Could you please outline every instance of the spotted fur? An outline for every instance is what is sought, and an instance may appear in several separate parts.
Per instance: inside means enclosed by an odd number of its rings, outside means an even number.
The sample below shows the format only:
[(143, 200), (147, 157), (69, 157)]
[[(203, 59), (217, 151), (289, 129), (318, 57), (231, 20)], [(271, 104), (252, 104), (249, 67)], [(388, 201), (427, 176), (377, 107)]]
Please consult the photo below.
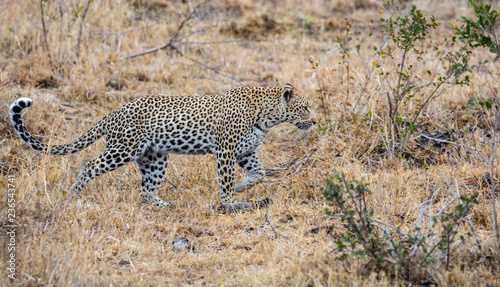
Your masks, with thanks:
[[(164, 178), (170, 154), (216, 154), (221, 201), (228, 210), (255, 206), (248, 203), (236, 203), (233, 196), (233, 191), (240, 192), (251, 187), (264, 177), (265, 172), (255, 152), (263, 142), (268, 131), (274, 126), (284, 122), (292, 123), (302, 130), (308, 130), (316, 123), (309, 101), (302, 95), (296, 93), (289, 83), (282, 87), (242, 87), (233, 89), (223, 94), (196, 96), (165, 96), (157, 95), (147, 96), (128, 103), (106, 116), (76, 141), (63, 145), (49, 146), (34, 138), (25, 128), (20, 114), (22, 109), (31, 106), (33, 100), (26, 98), (19, 98), (10, 107), (11, 122), (19, 135), (28, 145), (39, 152), (56, 155), (63, 155), (77, 152), (85, 148), (103, 136), (106, 138), (106, 148), (99, 157), (83, 165), (71, 190), (77, 197), (81, 197), (81, 190), (89, 180), (134, 161), (138, 164), (142, 178), (142, 189), (140, 193), (144, 201), (165, 208), (171, 206), (157, 196), (157, 190)], [(237, 164), (248, 173), (249, 177), (235, 185), (235, 170)], [(265, 200), (259, 205), (267, 205), (269, 201)]]

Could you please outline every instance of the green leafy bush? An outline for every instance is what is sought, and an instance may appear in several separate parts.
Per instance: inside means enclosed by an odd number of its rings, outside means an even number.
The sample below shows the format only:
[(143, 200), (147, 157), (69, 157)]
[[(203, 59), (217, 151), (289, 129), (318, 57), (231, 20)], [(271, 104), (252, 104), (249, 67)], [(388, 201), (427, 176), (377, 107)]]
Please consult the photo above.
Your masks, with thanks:
[[(459, 21), (463, 23), (460, 27), (452, 24), (451, 25), (455, 30), (455, 32), (461, 42), (465, 43), (469, 47), (474, 49), (478, 47), (488, 48), (490, 52), (495, 55), (495, 62), (500, 56), (500, 40), (496, 28), (497, 20), (500, 15), (500, 13), (492, 8), (491, 4), (485, 3), (480, 3), (475, 0), (468, 0), (468, 2), (474, 10), (474, 14), (477, 19), (476, 21), (463, 16)], [(495, 159), (495, 154), (497, 142), (496, 138), (499, 125), (500, 115), (500, 99), (495, 92), (493, 97), (483, 97), (483, 99), (471, 98), (468, 103), (471, 106), (477, 106), (476, 103), (480, 105), (483, 109), (486, 107), (488, 112), (494, 107), (494, 123), (492, 126), (493, 133), (492, 146), (492, 150), (489, 161), (490, 169), (490, 178), (494, 179), (494, 169), (495, 163), (499, 158)], [(495, 186), (495, 180), (491, 180), (491, 201), (493, 228), (493, 235), (500, 247), (500, 231), (497, 220)], [(456, 36), (452, 40), (456, 42)], [(496, 78), (491, 79), (496, 80)]]

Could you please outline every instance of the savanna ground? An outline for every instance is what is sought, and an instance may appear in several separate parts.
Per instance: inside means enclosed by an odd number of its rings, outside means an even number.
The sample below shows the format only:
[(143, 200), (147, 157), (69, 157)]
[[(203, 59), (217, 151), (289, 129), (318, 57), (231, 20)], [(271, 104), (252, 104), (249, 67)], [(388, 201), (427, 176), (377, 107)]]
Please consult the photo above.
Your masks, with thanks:
[[(10, 174), (16, 185), (17, 263), (15, 285), (58, 286), (138, 285), (319, 286), (325, 285), (358, 286), (421, 284), (494, 286), (500, 283), (499, 270), (500, 256), (492, 238), (491, 196), (488, 175), (493, 115), (479, 105), (470, 105), (470, 97), (496, 94), (498, 65), (489, 63), (471, 73), (471, 86), (446, 86), (422, 113), (415, 136), (422, 134), (445, 141), (430, 140), (422, 144), (412, 139), (396, 154), (387, 143), (388, 103), (383, 80), (379, 77), (373, 48), (385, 41), (380, 35), (380, 16), (390, 16), (390, 12), (381, 10), (383, 1), (363, 0), (214, 1), (201, 5), (181, 29), (170, 47), (144, 56), (123, 59), (128, 55), (168, 43), (184, 19), (197, 5), (198, 1), (91, 1), (84, 21), (79, 49), (77, 45), (85, 1), (49, 1), (8, 0), (0, 2), (0, 171), (2, 241), (0, 269), (0, 285), (7, 285), (7, 182)], [(290, 83), (314, 102), (320, 125), (307, 134), (288, 124), (284, 124), (271, 131), (259, 154), (271, 175), (262, 183), (237, 197), (240, 202), (270, 196), (275, 202), (268, 211), (269, 219), (281, 236), (277, 237), (266, 220), (266, 210), (230, 215), (217, 212), (220, 203), (214, 156), (172, 156), (160, 196), (176, 206), (165, 211), (141, 203), (138, 193), (140, 187), (138, 167), (131, 164), (91, 181), (84, 190), (82, 201), (71, 200), (67, 194), (83, 161), (98, 156), (105, 146), (102, 140), (79, 153), (67, 156), (46, 156), (28, 148), (15, 133), (8, 118), (8, 106), (19, 96), (34, 98), (34, 105), (23, 112), (25, 124), (35, 136), (53, 144), (69, 143), (104, 116), (124, 103), (147, 94), (185, 95), (223, 92), (237, 86), (269, 86)], [(454, 242), (451, 267), (431, 270), (420, 281), (406, 282), (400, 277), (371, 272), (367, 260), (351, 259), (339, 262), (334, 240), (346, 232), (339, 220), (325, 215), (324, 185), (326, 176), (336, 170), (370, 185), (369, 203), (377, 219), (408, 230), (419, 216), (419, 204), (436, 192), (435, 205), (438, 210), (457, 193), (476, 196), (478, 203), (472, 210), (471, 219), (482, 247), (478, 249), (472, 236)], [(434, 14), (442, 24), (420, 45), (427, 46), (454, 34), (448, 23), (471, 13), (464, 1), (422, 1), (411, 2), (427, 14)], [(416, 84), (430, 80), (426, 70), (438, 68), (440, 61), (434, 52), (412, 58)], [(195, 250), (172, 251), (172, 241), (180, 237), (186, 237)], [(312, 227), (336, 225), (334, 232), (310, 233)], [(477, 50), (470, 60), (494, 59), (485, 51)], [(350, 49), (344, 60), (336, 37)], [(469, 232), (470, 226), (464, 223), (459, 226), (460, 235)], [(350, 30), (347, 34), (345, 18), (350, 22)]]

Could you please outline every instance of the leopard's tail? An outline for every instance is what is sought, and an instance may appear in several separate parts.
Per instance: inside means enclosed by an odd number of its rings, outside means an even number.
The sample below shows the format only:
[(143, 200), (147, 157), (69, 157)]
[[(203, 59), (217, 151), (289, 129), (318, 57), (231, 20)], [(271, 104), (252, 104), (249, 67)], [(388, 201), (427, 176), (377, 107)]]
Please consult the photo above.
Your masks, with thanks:
[(10, 107), (10, 119), (15, 129), (21, 138), (32, 148), (40, 152), (55, 155), (64, 155), (77, 152), (85, 148), (96, 141), (104, 135), (105, 133), (102, 120), (99, 122), (77, 140), (68, 144), (50, 146), (34, 138), (26, 128), (21, 117), (21, 111), (25, 108), (31, 106), (33, 102), (32, 99), (26, 98), (18, 98)]

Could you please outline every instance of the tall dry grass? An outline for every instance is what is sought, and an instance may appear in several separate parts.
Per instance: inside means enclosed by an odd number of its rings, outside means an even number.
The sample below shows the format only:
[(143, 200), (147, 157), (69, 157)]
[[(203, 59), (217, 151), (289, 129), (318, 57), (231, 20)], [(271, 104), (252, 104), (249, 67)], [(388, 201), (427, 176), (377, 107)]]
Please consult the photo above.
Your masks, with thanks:
[[(437, 149), (408, 144), (406, 154), (414, 156), (416, 163), (411, 164), (397, 156), (389, 157), (381, 140), (385, 129), (374, 128), (388, 118), (387, 100), (374, 78), (360, 99), (364, 106), (351, 112), (346, 103), (357, 99), (374, 59), (372, 47), (384, 39), (366, 36), (369, 31), (377, 32), (382, 1), (371, 0), (253, 1), (212, 1), (201, 6), (180, 32), (175, 47), (132, 59), (120, 60), (125, 56), (164, 44), (173, 36), (182, 20), (199, 3), (190, 1), (92, 1), (83, 24), (80, 57), (75, 52), (84, 1), (49, 1), (43, 4), (47, 38), (46, 49), (39, 1), (6, 1), (0, 3), (0, 141), (1, 188), (6, 190), (7, 174), (15, 177), (16, 191), (18, 267), (14, 284), (58, 286), (140, 285), (323, 286), (404, 285), (403, 279), (368, 272), (365, 262), (352, 259), (340, 262), (332, 240), (343, 235), (342, 223), (325, 216), (322, 184), (327, 174), (336, 170), (368, 183), (372, 192), (371, 203), (378, 219), (409, 229), (419, 215), (418, 205), (440, 188), (435, 206), (439, 209), (452, 195), (444, 179), (456, 179), (461, 193), (477, 196), (479, 204), (473, 208), (472, 219), (483, 248), (480, 252), (470, 238), (454, 246), (454, 263), (449, 270), (438, 270), (429, 275), (438, 285), (499, 285), (498, 269), (500, 256), (493, 244), (489, 189), (485, 176), (488, 166), (483, 158), (491, 153), (489, 138), (492, 115), (467, 106), (470, 96), (490, 93), (495, 86), (486, 72), (499, 70), (495, 63), (474, 74), (471, 87), (450, 87), (426, 109), (422, 117), (422, 125), (426, 132), (442, 134), (453, 131), (461, 137), (452, 139), (457, 143)], [(323, 126), (330, 122), (326, 131), (317, 128), (309, 134), (301, 134), (289, 124), (273, 129), (259, 153), (266, 168), (279, 171), (246, 193), (238, 196), (238, 200), (251, 200), (270, 196), (275, 200), (268, 215), (279, 233), (287, 236), (277, 238), (266, 221), (264, 210), (235, 215), (218, 214), (219, 195), (214, 156), (172, 156), (168, 171), (168, 181), (160, 190), (160, 196), (176, 206), (166, 211), (142, 204), (137, 194), (140, 187), (138, 169), (132, 164), (93, 180), (85, 187), (83, 200), (73, 201), (66, 196), (82, 162), (100, 154), (104, 146), (102, 140), (79, 153), (63, 157), (48, 157), (31, 150), (17, 137), (8, 119), (8, 107), (19, 95), (34, 98), (34, 105), (24, 112), (25, 124), (34, 135), (53, 144), (65, 143), (73, 140), (109, 112), (130, 100), (152, 93), (172, 95), (216, 93), (238, 86), (282, 85), (289, 82), (312, 99)], [(443, 26), (432, 36), (437, 40), (452, 34), (445, 24), (471, 12), (462, 1), (413, 1), (426, 13), (436, 15)], [(351, 22), (350, 45), (360, 42), (363, 48), (350, 59), (350, 80), (341, 61), (336, 37), (345, 38), (345, 17)], [(185, 236), (195, 248), (193, 252), (172, 250), (172, 240)], [(6, 241), (1, 240), (0, 283), (6, 284)], [(337, 225), (333, 233), (310, 234), (311, 227)], [(434, 57), (428, 54), (424, 61), (414, 67), (424, 74), (426, 65), (438, 65)], [(7, 200), (3, 195), (1, 226), (7, 226)], [(465, 223), (459, 230), (462, 235), (470, 229)], [(473, 60), (482, 59), (486, 53), (473, 54)], [(319, 63), (317, 69), (311, 69), (311, 58)]]

